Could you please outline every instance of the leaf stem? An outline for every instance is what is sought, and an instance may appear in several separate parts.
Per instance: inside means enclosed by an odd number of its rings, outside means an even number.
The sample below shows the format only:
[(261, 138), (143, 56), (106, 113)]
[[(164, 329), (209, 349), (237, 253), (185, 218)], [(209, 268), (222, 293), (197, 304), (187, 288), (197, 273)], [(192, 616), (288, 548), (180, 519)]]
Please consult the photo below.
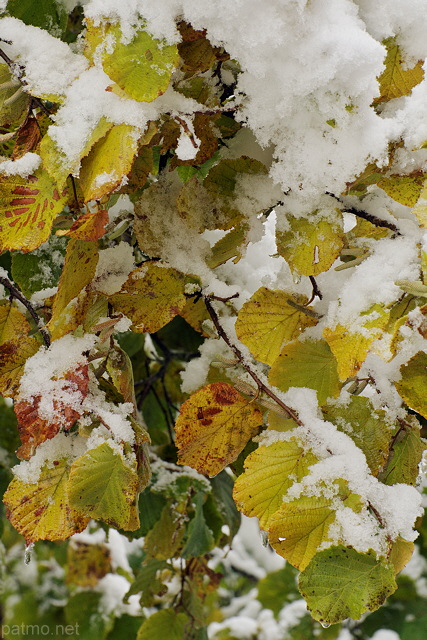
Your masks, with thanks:
[(256, 384), (259, 390), (263, 392), (268, 396), (290, 416), (299, 426), (303, 426), (303, 424), (296, 413), (289, 407), (266, 385), (262, 382), (258, 376), (246, 362), (242, 353), (238, 347), (232, 342), (222, 326), (219, 317), (210, 301), (215, 298), (211, 296), (204, 296), (204, 300), (206, 308), (219, 335), (234, 353), (240, 363)]
[(0, 283), (10, 291), (11, 296), (15, 298), (21, 302), (26, 308), (30, 314), (34, 321), (42, 336), (46, 346), (49, 348), (51, 341), (49, 332), (45, 326), (43, 326), (42, 320), (35, 310), (31, 303), (29, 301), (17, 288), (11, 281), (4, 277), (0, 277)]

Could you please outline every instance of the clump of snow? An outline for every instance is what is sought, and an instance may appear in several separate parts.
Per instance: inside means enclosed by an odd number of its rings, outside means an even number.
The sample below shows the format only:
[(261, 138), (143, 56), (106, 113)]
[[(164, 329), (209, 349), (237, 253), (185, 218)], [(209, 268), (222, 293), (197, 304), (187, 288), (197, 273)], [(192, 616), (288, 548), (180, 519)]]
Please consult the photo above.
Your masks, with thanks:
[(46, 31), (37, 27), (27, 25), (15, 18), (5, 17), (0, 20), (0, 37), (4, 40), (13, 42), (7, 49), (8, 54), (16, 62), (23, 66), (25, 70), (24, 80), (29, 93), (40, 97), (57, 96), (64, 96), (69, 86), (88, 66), (88, 61), (84, 56), (73, 53), (70, 47), (59, 39), (52, 36)]
[(32, 152), (28, 152), (16, 159), (0, 159), (0, 174), (5, 176), (16, 175), (26, 178), (35, 172), (40, 167), (41, 159), (37, 153)]
[(129, 274), (135, 267), (132, 247), (124, 241), (115, 246), (99, 251), (99, 258), (94, 279), (92, 285), (95, 290), (106, 295), (110, 295), (119, 291), (128, 278)]
[(42, 345), (35, 355), (27, 359), (20, 383), (19, 394), (19, 399), (31, 402), (34, 397), (39, 398), (38, 413), (40, 417), (49, 421), (60, 419), (61, 414), (57, 412), (55, 405), (69, 407), (81, 413), (83, 397), (76, 384), (70, 381), (64, 381), (63, 376), (69, 371), (75, 372), (81, 366), (88, 363), (86, 354), (95, 344), (96, 336), (89, 335), (79, 338), (69, 334), (53, 342), (48, 349)]

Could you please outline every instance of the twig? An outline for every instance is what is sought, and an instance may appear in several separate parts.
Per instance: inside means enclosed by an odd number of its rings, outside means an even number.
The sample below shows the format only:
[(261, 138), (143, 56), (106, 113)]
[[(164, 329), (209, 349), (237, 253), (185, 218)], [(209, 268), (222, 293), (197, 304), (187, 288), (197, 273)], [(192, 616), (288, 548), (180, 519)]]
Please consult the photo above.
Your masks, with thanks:
[(307, 303), (307, 305), (311, 304), (316, 296), (317, 297), (321, 300), (323, 299), (323, 296), (320, 290), (314, 277), (315, 276), (309, 276), (310, 281), (312, 285), (312, 295), (310, 299)]
[(212, 294), (209, 297), (210, 300), (214, 300), (222, 302), (228, 302), (228, 301), (239, 297), (239, 293), (238, 292), (228, 297), (222, 297), (216, 296)]
[(263, 383), (258, 376), (245, 361), (243, 355), (239, 349), (230, 339), (221, 325), (219, 318), (211, 302), (211, 296), (205, 296), (204, 300), (206, 308), (219, 335), (234, 353), (240, 363), (246, 371), (252, 378), (256, 384), (259, 390), (263, 392), (281, 407), (299, 426), (303, 426), (302, 422), (298, 417), (296, 413), (271, 391), (268, 386)]
[(43, 326), (42, 320), (35, 310), (34, 308), (27, 298), (18, 290), (16, 286), (11, 283), (7, 278), (0, 277), (0, 283), (10, 291), (11, 296), (15, 298), (21, 302), (26, 308), (32, 317), (37, 327), (42, 335), (44, 341), (46, 346), (49, 347), (51, 343), (50, 336), (49, 332), (45, 326)]
[(354, 207), (347, 207), (344, 203), (339, 197), (334, 194), (330, 192), (326, 192), (326, 194), (332, 197), (345, 207), (342, 210), (343, 213), (350, 213), (356, 216), (366, 220), (375, 226), (387, 228), (393, 231), (395, 234), (400, 236), (401, 234), (397, 226), (391, 222), (381, 219), (374, 215), (362, 210), (357, 209)]

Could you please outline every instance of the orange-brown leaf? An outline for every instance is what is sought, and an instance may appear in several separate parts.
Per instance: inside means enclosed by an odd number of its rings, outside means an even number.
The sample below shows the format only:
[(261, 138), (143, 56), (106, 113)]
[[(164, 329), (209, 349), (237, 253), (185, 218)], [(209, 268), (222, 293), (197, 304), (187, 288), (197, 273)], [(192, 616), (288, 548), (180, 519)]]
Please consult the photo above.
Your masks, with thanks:
[[(40, 407), (41, 395), (32, 397), (31, 401), (24, 399), (18, 399), (14, 407), (18, 422), (18, 430), (22, 445), (17, 452), (17, 456), (22, 459), (30, 458), (39, 444), (54, 437), (62, 429), (69, 430), (83, 412), (66, 404), (61, 398), (53, 400), (54, 415), (49, 419), (40, 415)], [(58, 390), (72, 388), (78, 396), (80, 402), (88, 395), (88, 365), (80, 365), (76, 370), (68, 371), (63, 377), (63, 383)]]
[(256, 434), (263, 421), (261, 412), (229, 384), (218, 382), (207, 385), (191, 396), (183, 405), (175, 426), (179, 463), (188, 465), (211, 477), (217, 474), (227, 465), (234, 461), (250, 439)]
[(109, 218), (107, 210), (99, 210), (99, 211), (82, 215), (75, 221), (69, 230), (64, 233), (62, 232), (57, 232), (57, 235), (63, 235), (72, 237), (84, 241), (94, 241), (102, 238), (105, 233), (105, 228), (109, 220)]

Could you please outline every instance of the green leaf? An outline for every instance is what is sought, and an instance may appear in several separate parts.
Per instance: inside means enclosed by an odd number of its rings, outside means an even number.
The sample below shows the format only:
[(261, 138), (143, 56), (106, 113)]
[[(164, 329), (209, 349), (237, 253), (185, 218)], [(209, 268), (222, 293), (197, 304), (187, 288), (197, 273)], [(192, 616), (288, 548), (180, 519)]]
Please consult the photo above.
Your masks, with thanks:
[(181, 554), (183, 558), (188, 559), (192, 557), (202, 556), (209, 552), (214, 547), (214, 540), (211, 530), (207, 527), (203, 511), (203, 505), (205, 497), (202, 492), (198, 492), (193, 498), (193, 502), (196, 507), (195, 515), (188, 527), (187, 540)]
[(322, 551), (315, 555), (305, 570), (299, 576), (299, 588), (301, 593), (306, 600), (310, 612), (313, 618), (323, 623), (332, 624), (337, 623), (347, 618), (357, 620), (368, 611), (374, 611), (382, 605), (388, 596), (394, 592), (397, 587), (394, 577), (394, 567), (381, 561), (377, 560), (374, 552), (360, 553), (350, 547), (336, 546)]
[(36, 292), (45, 289), (57, 286), (62, 269), (67, 243), (66, 239), (51, 236), (45, 244), (30, 253), (13, 252), (12, 257), (12, 277), (24, 294), (29, 298)]
[(234, 484), (232, 479), (225, 470), (211, 479), (212, 491), (213, 498), (218, 509), (224, 519), (230, 530), (230, 538), (232, 539), (239, 529), (241, 521), (241, 516), (235, 505), (232, 495)]
[(297, 575), (297, 571), (293, 568), (291, 564), (287, 563), (284, 568), (274, 572), (268, 573), (265, 578), (259, 581), (257, 598), (261, 603), (264, 608), (272, 610), (277, 617), (282, 608), (288, 603), (293, 601), (299, 598), (296, 579)]
[(394, 439), (392, 448), (388, 462), (383, 472), (380, 476), (381, 481), (388, 485), (399, 483), (405, 483), (415, 486), (419, 472), (419, 465), (421, 461), (423, 453), (427, 447), (427, 442), (420, 437), (420, 426), (414, 416), (408, 416), (404, 423), (404, 427), (400, 428)]
[(287, 391), (291, 387), (307, 387), (317, 391), (319, 405), (323, 405), (328, 397), (336, 397), (340, 391), (340, 385), (337, 370), (337, 363), (327, 343), (323, 340), (310, 340), (300, 341), (296, 340), (285, 347), (272, 365), (269, 375), (269, 382), (283, 391)]
[(37, 0), (37, 3), (32, 0), (9, 0), (7, 4), (7, 10), (8, 14), (21, 20), (26, 24), (50, 31), (53, 35), (58, 36), (58, 30), (64, 31), (67, 24), (67, 14), (62, 4), (54, 0)]
[(115, 452), (107, 443), (103, 443), (77, 459), (72, 465), (68, 485), (69, 496), (71, 505), (79, 512), (101, 520), (117, 528), (127, 529), (134, 518), (135, 502), (138, 484), (137, 472), (126, 465), (121, 455)]
[(74, 626), (76, 631), (71, 640), (104, 640), (112, 627), (114, 618), (113, 615), (106, 615), (102, 608), (101, 603), (102, 594), (92, 590), (85, 590), (70, 596), (65, 606), (65, 613), (67, 624)]
[(166, 570), (170, 571), (171, 567), (166, 561), (155, 558), (148, 557), (144, 562), (135, 579), (124, 597), (124, 602), (128, 603), (130, 595), (141, 594), (140, 600), (141, 606), (152, 606), (154, 598), (154, 596), (163, 596), (167, 591), (167, 587), (162, 578), (161, 573)]
[(148, 32), (142, 30), (137, 32), (131, 41), (126, 44), (122, 41), (121, 29), (117, 26), (111, 26), (108, 33), (116, 39), (112, 51), (105, 52), (103, 56), (103, 66), (105, 71), (114, 82), (133, 99), (144, 102), (150, 102), (164, 93), (169, 85), (170, 78), (178, 63), (179, 57), (176, 45), (169, 45), (152, 37)]
[(183, 640), (186, 636), (185, 629), (191, 627), (191, 623), (185, 614), (181, 613), (177, 613), (172, 609), (165, 609), (155, 613), (146, 620), (142, 625), (139, 630), (136, 640), (165, 640), (166, 637), (169, 640)]
[(338, 430), (346, 433), (365, 454), (367, 463), (373, 475), (376, 476), (383, 467), (387, 459), (390, 441), (392, 436), (392, 431), (385, 419), (385, 413), (381, 410), (375, 410), (368, 398), (360, 396), (351, 396), (349, 403), (345, 406), (333, 405), (325, 405), (322, 409), (325, 419), (335, 424)]

